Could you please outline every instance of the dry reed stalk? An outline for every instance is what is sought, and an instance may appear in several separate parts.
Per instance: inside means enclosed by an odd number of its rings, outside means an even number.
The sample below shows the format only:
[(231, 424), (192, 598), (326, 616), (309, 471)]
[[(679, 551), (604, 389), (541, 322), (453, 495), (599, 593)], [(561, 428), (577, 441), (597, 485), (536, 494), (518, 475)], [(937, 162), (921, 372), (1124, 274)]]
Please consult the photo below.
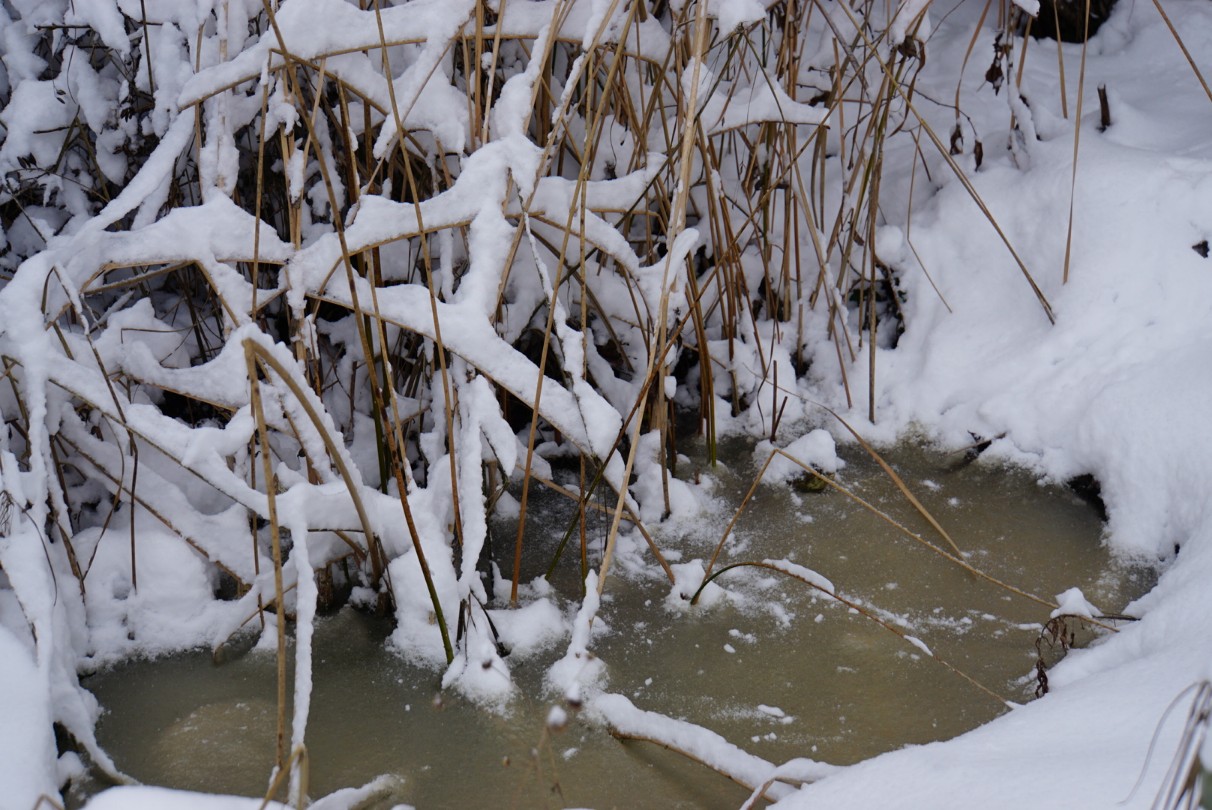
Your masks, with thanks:
[[(583, 513), (586, 508), (612, 516), (614, 510), (591, 499), (594, 490), (601, 481), (600, 469), (590, 485), (579, 494), (571, 491), (555, 482), (536, 474), (532, 476), (538, 483), (565, 497), (576, 501), (578, 512), (565, 532), (553, 555), (552, 560), (544, 576), (550, 580), (566, 545), (574, 529), (580, 526), (581, 536), (582, 573), (587, 576), (585, 525)], [(669, 565), (650, 533), (628, 505), (624, 505), (628, 519), (642, 536), (670, 584), (676, 584), (676, 579)]]
[[(664, 368), (666, 347), (664, 342), (673, 258), (672, 248), (677, 236), (684, 230), (694, 141), (694, 129), (692, 122), (698, 108), (699, 79), (702, 56), (706, 53), (707, 30), (706, 7), (704, 3), (697, 3), (694, 27), (694, 65), (691, 74), (689, 99), (684, 109), (681, 151), (681, 171), (678, 192), (673, 205), (673, 216), (668, 238), (671, 251), (664, 265), (658, 316), (658, 329), (659, 343), (650, 344), (644, 388), (650, 386)], [(598, 593), (602, 593), (615, 547), (626, 495), (625, 489), (619, 493), (600, 569)], [(636, 418), (632, 429), (631, 442), (622, 479), (625, 483), (630, 479), (639, 445), (641, 420)]]
[[(429, 250), (427, 246), (417, 186), (404, 145), (404, 138), (397, 138), (409, 188), (415, 200), (414, 208), (420, 231), (420, 243), (435, 332), (435, 355), (438, 360), (443, 392), (443, 412), (449, 449), (449, 461), (456, 541), (462, 542), (462, 517), (459, 505), (459, 492), (456, 456), (452, 389), (437, 311), (437, 292), (435, 288)], [(376, 0), (375, 7), (384, 75), (388, 78), (387, 84), (393, 119), (397, 133), (405, 132), (404, 121), (408, 111), (401, 112), (397, 101), (389, 63), (380, 5)], [(394, 469), (402, 475), (399, 481), (402, 502), (406, 502), (401, 466), (406, 466), (393, 437), (389, 450)], [(376, 296), (373, 303), (376, 318), (382, 337), (381, 344), (386, 352), (386, 338)], [(396, 414), (394, 386), (387, 385), (393, 405), (392, 412)], [(410, 508), (404, 505), (410, 530), (414, 531)], [(448, 640), (446, 644), (448, 661), (453, 659)], [(372, 294), (377, 296), (377, 285), (371, 284)]]
[[(1171, 35), (1182, 52), (1185, 59), (1193, 74), (1197, 79), (1208, 98), (1212, 102), (1212, 89), (1198, 67), (1194, 58), (1161, 4), (1160, 0), (1153, 0), (1154, 5)], [(1090, 4), (1087, 0), (1087, 9)], [(1089, 18), (1087, 13), (1087, 23)]]
[(1017, 595), (1048, 608), (1057, 608), (1056, 602), (1035, 595), (1003, 581), (971, 565), (958, 554), (954, 554), (922, 537), (891, 517), (877, 507), (841, 485), (827, 476), (822, 475), (811, 467), (778, 449), (771, 454), (781, 455), (796, 464), (831, 488), (841, 493), (857, 504), (878, 517), (908, 538), (977, 577)]
[[(904, 640), (953, 673), (957, 675), (997, 702), (1004, 708), (1011, 708), (1015, 704), (990, 689), (954, 665), (937, 655), (921, 642), (858, 603), (800, 574), (785, 560), (768, 560), (764, 561), (746, 561), (730, 564), (721, 568), (705, 579), (690, 599), (691, 605), (695, 605), (705, 586), (726, 572), (740, 567), (754, 567), (772, 571), (795, 579), (822, 593)], [(780, 562), (789, 566), (784, 568)]]
[[(345, 237), (345, 230), (335, 189), (325, 160), (318, 161), (334, 224), (334, 229), (341, 246), (342, 263), (345, 269), (350, 292), (352, 308), (364, 357), (368, 365), (371, 396), (377, 418), (387, 420), (386, 404), (380, 383), (373, 371), (372, 359), (374, 355), (369, 328), (371, 318), (360, 305), (353, 261)], [(398, 482), (401, 504), (417, 556), (433, 602), (448, 661), (454, 660), (446, 627), (412, 517), (407, 497), (407, 488), (401, 478)], [(369, 528), (369, 523), (362, 515), (373, 567), (376, 588), (386, 567), (386, 559), (379, 539)], [(288, 65), (286, 75), (296, 98), (302, 98), (295, 71), (291, 69), (287, 50), (267, 0), (263, 0)], [(323, 95), (317, 92), (315, 106), (310, 114), (300, 116), (307, 129), (309, 143), (317, 138), (313, 117)], [(387, 440), (389, 458), (397, 460), (400, 456), (394, 441), (395, 435), (390, 428), (381, 433)], [(380, 610), (385, 611), (391, 597), (389, 592), (380, 591)], [(288, 376), (280, 367), (276, 369), (286, 382)], [(399, 464), (392, 463), (395, 474), (400, 475)], [(322, 68), (319, 80), (323, 83), (324, 77)], [(267, 354), (261, 360), (268, 363)]]
[(1072, 250), (1073, 227), (1075, 212), (1076, 186), (1084, 99), (1084, 88), (1089, 37), (1090, 9), (1090, 0), (1085, 0), (1084, 26), (1077, 92), (1078, 96), (1074, 124), (1073, 156), (1072, 160), (1069, 207), (1066, 231), (1066, 240), (1061, 283), (1068, 284)]
[[(749, 488), (725, 529), (705, 569), (699, 591), (712, 579), (715, 565), (729, 536), (753, 497), (770, 464), (776, 456), (784, 457), (830, 488), (841, 493), (855, 503), (873, 514), (906, 537), (930, 550), (939, 556), (975, 576), (1009, 592), (1054, 610), (1057, 604), (1012, 585), (977, 568), (966, 561), (958, 550), (954, 554), (927, 540), (898, 521), (876, 506), (817, 470), (776, 447), (771, 453), (756, 474)], [(869, 445), (862, 444), (899, 487), (904, 486), (900, 479)], [(905, 489), (901, 489), (924, 517), (929, 515), (922, 505)], [(1114, 629), (1107, 625), (1094, 622), (1105, 629)], [(936, 525), (932, 518), (927, 518)]]
[[(294, 805), (297, 810), (301, 810), (307, 806), (307, 787), (309, 779), (309, 756), (305, 746), (301, 745), (292, 750), (288, 760), (277, 768), (262, 800), (259, 810), (266, 810), (270, 803), (283, 787), (288, 776), (297, 769), (301, 777), (298, 783), (297, 793), (293, 798)], [(291, 801), (291, 797), (287, 797), (287, 802)]]
[[(1209, 778), (1200, 754), (1208, 734), (1209, 725), (1212, 720), (1212, 683), (1200, 680), (1179, 694), (1167, 709), (1167, 715), (1188, 693), (1192, 693), (1191, 702), (1179, 741), (1162, 783), (1151, 805), (1151, 810), (1196, 810), (1203, 806), (1203, 790)], [(1140, 777), (1133, 789), (1132, 794), (1139, 788), (1156, 743), (1162, 720), (1159, 724), (1145, 758)]]
[(762, 785), (750, 784), (741, 778), (734, 772), (725, 769), (714, 763), (701, 758), (685, 747), (663, 736), (625, 731), (609, 726), (608, 730), (612, 736), (619, 740), (651, 743), (672, 752), (680, 755), (728, 779), (735, 784), (751, 792), (760, 791), (760, 795), (764, 797), (773, 785), (774, 780)]
[(286, 743), (286, 615), (283, 588), (281, 539), (276, 503), (276, 486), (265, 416), (261, 398), (259, 379), (254, 355), (246, 344), (245, 360), (250, 388), (250, 400), (257, 427), (265, 485), (274, 574), (275, 601), (278, 609), (275, 619), (277, 642), (276, 654), (277, 670), (276, 761), (279, 772), (287, 770)]

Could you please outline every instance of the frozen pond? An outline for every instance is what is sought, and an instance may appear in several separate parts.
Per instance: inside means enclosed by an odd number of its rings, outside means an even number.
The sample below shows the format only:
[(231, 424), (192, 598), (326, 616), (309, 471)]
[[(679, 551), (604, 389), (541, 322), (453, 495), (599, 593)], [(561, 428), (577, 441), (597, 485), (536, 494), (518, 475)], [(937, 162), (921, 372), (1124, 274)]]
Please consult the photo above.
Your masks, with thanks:
[[(885, 629), (793, 580), (756, 568), (730, 570), (718, 580), (735, 598), (691, 614), (665, 608), (669, 584), (656, 572), (612, 573), (599, 621), (606, 629), (593, 646), (608, 666), (608, 689), (629, 696), (638, 707), (697, 722), (771, 762), (804, 756), (842, 765), (900, 747), (954, 736), (1004, 712), (1004, 706)], [(317, 623), (315, 682), (308, 733), (311, 794), (317, 796), (388, 773), (402, 777), (397, 792), (381, 806), (588, 806), (737, 807), (748, 793), (707, 769), (648, 743), (619, 741), (573, 716), (565, 730), (549, 731), (543, 721), (557, 697), (541, 690), (543, 673), (563, 652), (562, 646), (512, 666), (521, 694), (503, 715), (438, 691), (440, 673), (413, 668), (384, 649), (389, 623), (344, 610)], [(719, 563), (784, 557), (828, 576), (841, 593), (923, 641), (930, 649), (998, 694), (1021, 703), (1035, 696), (1036, 637), (1049, 609), (986, 583), (923, 548), (839, 492), (803, 493), (763, 485), (744, 511)], [(217, 665), (206, 651), (125, 664), (86, 680), (107, 710), (98, 733), (120, 767), (146, 783), (255, 795), (264, 793), (274, 754), (275, 664), (272, 655), (232, 651)], [(1152, 584), (1152, 574), (1115, 564), (1099, 543), (1101, 524), (1095, 510), (1065, 488), (1043, 487), (1026, 473), (903, 447), (884, 456), (979, 569), (1048, 599), (1075, 585), (1104, 612), (1115, 615)], [(838, 482), (928, 539), (940, 541), (862, 448), (844, 446)], [(524, 582), (543, 572), (571, 512), (563, 497), (532, 490)], [(682, 560), (709, 558), (731, 514), (723, 512), (656, 534), (661, 547)], [(715, 495), (734, 508), (748, 488), (753, 473), (746, 448), (736, 446), (731, 468), (715, 471)], [(572, 611), (579, 596), (576, 535), (554, 581)], [(497, 546), (503, 570), (513, 534), (502, 525)], [(591, 544), (600, 542), (606, 526), (596, 521), (588, 531)]]

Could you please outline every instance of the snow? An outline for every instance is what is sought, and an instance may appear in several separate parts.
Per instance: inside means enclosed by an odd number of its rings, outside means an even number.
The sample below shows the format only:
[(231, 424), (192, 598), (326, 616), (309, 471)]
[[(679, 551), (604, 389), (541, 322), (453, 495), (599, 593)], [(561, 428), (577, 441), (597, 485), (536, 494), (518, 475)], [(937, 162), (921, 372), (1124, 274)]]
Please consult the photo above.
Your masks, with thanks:
[(591, 571), (585, 581), (585, 597), (574, 621), (570, 640), (564, 656), (548, 669), (546, 679), (549, 686), (560, 694), (572, 705), (580, 704), (585, 694), (599, 691), (606, 673), (605, 663), (589, 650), (593, 623), (600, 606), (597, 572)]
[[(819, 107), (795, 101), (770, 76), (761, 76), (752, 86), (741, 88), (731, 88), (727, 94), (722, 90), (714, 92), (702, 105), (701, 118), (704, 127), (714, 135), (755, 123), (766, 122), (789, 123), (814, 126), (824, 124), (828, 121), (828, 114)], [(705, 93), (712, 77), (708, 76), (700, 83)]]
[(6, 800), (16, 807), (34, 807), (41, 795), (54, 796), (60, 784), (53, 767), (56, 759), (49, 695), (42, 689), (36, 663), (28, 644), (22, 644), (8, 627), (0, 625), (0, 659), (5, 663), (0, 669), (0, 716), (4, 716), (6, 728), (23, 732), (0, 734), (0, 783), (7, 785)]
[(260, 799), (253, 798), (180, 792), (157, 787), (139, 786), (114, 788), (100, 793), (85, 806), (90, 810), (256, 810), (263, 807), (267, 810), (286, 810), (286, 805), (272, 801), (267, 803)]
[[(676, 563), (670, 566), (675, 576), (675, 582), (665, 600), (666, 609), (676, 611), (688, 611), (692, 609), (690, 601), (702, 584), (706, 576), (706, 568), (700, 559), (685, 563)], [(702, 588), (696, 604), (703, 609), (708, 609), (726, 600), (727, 592), (715, 582), (711, 582)]]
[(757, 443), (754, 450), (754, 460), (762, 465), (769, 458), (762, 481), (770, 485), (782, 484), (801, 476), (813, 476), (806, 468), (811, 468), (828, 475), (836, 473), (845, 463), (838, 457), (834, 438), (825, 430), (817, 428), (800, 436), (776, 453), (776, 447), (767, 439)]
[(716, 0), (708, 5), (708, 13), (716, 17), (720, 33), (726, 35), (734, 32), (739, 27), (758, 22), (764, 18), (767, 12), (765, 4), (756, 0)]
[(90, 645), (97, 665), (137, 653), (156, 655), (177, 650), (184, 644), (203, 644), (209, 642), (223, 623), (235, 620), (234, 604), (212, 601), (213, 587), (205, 559), (177, 535), (149, 517), (139, 519), (136, 528), (135, 560), (138, 588), (133, 588), (131, 532), (127, 520), (118, 517), (107, 530), (87, 530), (77, 535), (77, 552), (91, 559), (85, 601), (90, 623)]
[[(495, 26), (487, 26), (485, 36), (490, 37), (499, 32), (505, 36), (534, 36), (544, 27), (559, 21), (558, 38), (579, 41), (597, 34), (599, 46), (618, 42), (617, 34), (619, 26), (602, 26), (606, 3), (590, 0), (568, 3), (557, 0), (533, 0), (525, 3), (506, 3)], [(668, 32), (652, 17), (630, 28), (627, 44), (644, 57), (658, 62), (663, 59), (669, 44)], [(616, 16), (623, 10), (623, 4), (616, 2)]]
[(763, 560), (763, 563), (798, 579), (830, 595), (836, 593), (833, 583), (818, 573), (800, 565), (784, 560), (769, 560)]
[(570, 627), (557, 605), (550, 598), (539, 598), (514, 609), (489, 611), (502, 643), (506, 646), (514, 660), (522, 660), (547, 649), (567, 637)]
[[(894, 46), (902, 43), (910, 33), (924, 41), (930, 33), (930, 24), (927, 10), (930, 4), (921, 0), (902, 0), (898, 4), (889, 28), (889, 42)], [(1026, 0), (1018, 4), (1030, 14), (1035, 14), (1038, 8), (1038, 0), (1034, 0), (1036, 4), (1036, 10), (1032, 10), (1027, 7), (1032, 0)]]
[[(1167, 706), (1184, 688), (1208, 675), (1212, 646), (1202, 628), (1212, 607), (1206, 585), (1212, 564), (1212, 517), (1206, 500), (1212, 439), (1198, 404), (1212, 395), (1208, 336), (1194, 324), (1206, 322), (1212, 275), (1192, 246), (1205, 236), (1212, 165), (1207, 140), (1190, 140), (1174, 155), (1162, 118), (1132, 118), (1124, 131), (1099, 134), (1086, 119), (1078, 175), (1073, 257), (1068, 285), (1061, 283), (1073, 132), (1060, 116), (1056, 138), (1028, 144), (1032, 167), (1024, 172), (1001, 160), (969, 175), (1055, 307), (1057, 324), (1052, 328), (983, 217), (956, 183), (945, 184), (927, 211), (915, 217), (911, 242), (940, 291), (936, 294), (922, 274), (914, 274), (907, 330), (896, 350), (878, 352), (879, 424), (861, 430), (891, 436), (915, 424), (949, 446), (964, 446), (967, 431), (998, 439), (989, 452), (1059, 481), (1087, 471), (1099, 479), (1110, 516), (1105, 540), (1124, 557), (1169, 563), (1156, 589), (1127, 611), (1144, 617), (1095, 648), (1074, 652), (1050, 673), (1051, 694), (957, 739), (885, 754), (807, 787), (779, 806), (1057, 808), (1148, 807), (1175, 747), (1182, 708), (1163, 721)], [(1164, 28), (1153, 10), (1121, 4), (1088, 65), (1087, 87), (1102, 81), (1126, 94), (1127, 109), (1157, 103), (1140, 79), (1170, 74), (1185, 87), (1188, 71), (1172, 39), (1161, 52)], [(1212, 36), (1212, 18), (1197, 4), (1173, 4), (1188, 48), (1200, 49)], [(1034, 105), (1058, 113), (1055, 87), (1038, 64), (1026, 74)], [(1130, 26), (1133, 40), (1154, 42), (1153, 61), (1142, 69), (1118, 37)], [(1058, 596), (1059, 614), (1098, 614), (1076, 588)], [(1206, 98), (1188, 97), (1206, 127), (1212, 117)], [(952, 53), (935, 46), (930, 59), (948, 60)], [(1148, 761), (1145, 754), (1156, 732), (1158, 749)], [(1035, 777), (1049, 772), (1045, 795)], [(1066, 45), (1067, 60), (1080, 54)]]
[[(834, 283), (840, 266), (831, 256), (820, 303), (797, 300), (803, 333), (753, 315), (726, 341), (713, 326), (701, 337), (719, 362), (720, 394), (746, 404), (718, 427), (755, 436), (767, 486), (785, 484), (808, 467), (833, 475), (846, 434), (815, 405), (827, 405), (877, 445), (913, 432), (951, 450), (988, 438), (987, 459), (1025, 466), (1051, 482), (1093, 474), (1109, 512), (1104, 542), (1122, 558), (1160, 568), (1158, 586), (1126, 611), (1141, 618), (1090, 649), (1074, 651), (1049, 674), (1051, 693), (957, 739), (903, 749), (843, 769), (800, 759), (777, 767), (692, 724), (659, 716), (604, 690), (610, 667), (591, 650), (602, 625), (598, 572), (590, 572), (575, 616), (536, 586), (520, 607), (489, 606), (477, 566), (489, 530), (483, 465), (515, 475), (521, 443), (500, 405), (500, 390), (537, 409), (557, 437), (595, 459), (634, 515), (675, 532), (708, 509), (706, 489), (665, 475), (659, 432), (632, 431), (623, 418), (638, 401), (654, 323), (688, 311), (686, 268), (708, 237), (707, 221), (681, 231), (663, 254), (639, 257), (619, 214), (644, 207), (668, 157), (637, 141), (618, 117), (605, 124), (620, 176), (606, 181), (601, 160), (586, 185), (548, 174), (551, 152), (527, 135), (549, 43), (620, 44), (660, 66), (671, 40), (655, 17), (624, 26), (628, 5), (605, 0), (506, 2), (483, 36), (531, 41), (525, 69), (505, 80), (483, 134), (455, 80), (448, 45), (473, 17), (474, 3), (418, 0), (370, 11), (341, 0), (288, 0), (277, 5), (276, 26), (248, 26), (258, 3), (198, 3), (146, 2), (149, 25), (126, 30), (145, 4), (130, 1), (8, 3), (0, 9), (2, 175), (41, 170), (19, 218), (1, 232), (0, 353), (15, 363), (1, 392), (0, 475), (5, 506), (0, 551), (0, 779), (17, 808), (55, 794), (81, 764), (56, 752), (52, 724), (64, 726), (101, 770), (117, 771), (92, 736), (99, 707), (77, 682), (80, 667), (223, 641), (273, 593), (271, 566), (249, 525), (269, 513), (254, 437), (245, 352), (257, 347), (291, 369), (289, 381), (267, 373), (263, 386), (291, 552), (284, 573), (295, 617), (294, 745), (307, 742), (316, 569), (343, 553), (332, 531), (372, 532), (383, 542), (397, 622), (390, 644), (415, 661), (446, 669), (442, 684), (498, 709), (516, 693), (510, 666), (568, 643), (545, 677), (552, 692), (616, 730), (681, 746), (760, 794), (778, 776), (812, 783), (769, 787), (783, 807), (1082, 808), (1149, 807), (1177, 742), (1184, 712), (1166, 709), (1191, 684), (1211, 677), (1212, 437), (1206, 410), (1212, 399), (1212, 260), (1199, 251), (1212, 237), (1212, 107), (1154, 5), (1123, 2), (1088, 49), (1085, 88), (1107, 84), (1112, 126), (1101, 132), (1092, 95), (1075, 121), (1079, 46), (1062, 46), (1067, 86), (1034, 44), (1022, 78), (997, 96), (971, 65), (961, 83), (966, 145), (946, 157), (906, 131), (888, 140), (873, 250), (901, 287), (905, 333), (872, 340)], [(389, 331), (445, 344), (452, 388), (407, 395), (428, 480), (396, 492), (379, 474), (374, 423), (365, 412), (315, 396), (289, 347), (267, 337), (252, 301), (281, 296), (300, 322), (314, 305), (373, 307)], [(302, 125), (281, 81), (281, 35), (296, 59), (315, 60), (365, 100), (375, 156), (391, 158), (401, 128), (433, 148), (428, 171), (456, 175), (420, 203), (340, 185), (336, 196), (359, 194), (342, 240), (326, 229), (313, 160), (293, 138)], [(762, 69), (726, 70), (707, 59), (681, 68), (682, 89), (697, 94), (702, 132), (721, 140), (770, 126), (839, 150), (855, 109), (801, 102), (811, 71), (787, 83)], [(913, 108), (893, 99), (890, 122), (948, 132), (956, 114), (935, 102), (954, 92), (979, 10), (907, 0), (890, 7), (886, 46), (923, 39), (931, 58), (916, 77)], [(260, 91), (292, 154), (282, 159), (291, 197), (313, 202), (288, 238), (230, 198), (242, 171), (235, 134), (260, 114)], [(204, 360), (165, 301), (100, 295), (114, 275), (188, 264), (224, 303)], [(437, 281), (378, 287), (346, 270), (347, 256), (381, 250), (436, 231)], [(153, 73), (144, 65), (129, 78), (71, 45), (59, 76), (36, 48), (38, 27), (66, 23), (87, 27), (117, 56), (154, 48)], [(255, 800), (125, 787), (99, 794), (89, 808), (244, 808)], [(703, 560), (681, 558), (663, 606), (687, 621), (726, 604), (730, 593), (713, 582), (689, 605), (707, 570)], [(613, 313), (633, 379), (618, 376), (574, 308), (577, 284)], [(1212, 75), (1212, 9), (1197, 0), (1166, 3), (1202, 73)], [(549, 306), (564, 376), (546, 377), (515, 340)], [(548, 244), (544, 220), (585, 222), (568, 253), (598, 256), (573, 285)], [(400, 501), (409, 506), (447, 624), (467, 622), (449, 662)], [(721, 39), (767, 18), (765, 0), (716, 0), (709, 5)], [(161, 408), (166, 392), (230, 411), (221, 424), (191, 425)], [(96, 168), (117, 193), (99, 193), (68, 146), (73, 125), (96, 135)], [(589, 60), (573, 46), (563, 79), (543, 91), (571, 104)], [(1051, 617), (1100, 615), (1076, 587), (1059, 595)], [(194, 162), (204, 202), (172, 203), (183, 164)], [(739, 273), (756, 292), (769, 260), (737, 244)], [(653, 370), (670, 399), (687, 395), (672, 353)], [(764, 562), (830, 594), (834, 583), (796, 562)], [(115, 114), (132, 89), (153, 99), (145, 121)], [(219, 566), (249, 588), (239, 600), (215, 599)], [(836, 36), (855, 33), (843, 3), (825, 10)], [(634, 481), (615, 446), (624, 431), (635, 437)], [(315, 802), (334, 809), (361, 801), (370, 786)], [(354, 325), (331, 322), (327, 339), (354, 342)], [(804, 257), (822, 235), (811, 221), (800, 238)], [(85, 587), (77, 587), (71, 554), (88, 561)], [(265, 288), (254, 290), (244, 265), (257, 261)], [(982, 30), (972, 53), (989, 53), (994, 32)], [(383, 269), (406, 279), (414, 255)], [(325, 124), (311, 149), (340, 142)], [(808, 148), (795, 169), (807, 177), (816, 169)], [(854, 198), (830, 191), (829, 203), (841, 212)], [(568, 713), (555, 706), (547, 724), (562, 728)], [(784, 711), (762, 703), (756, 711), (781, 722)]]
[[(15, 87), (11, 100), (0, 115), (0, 123), (5, 127), (5, 143), (0, 146), (0, 165), (15, 166), (22, 156), (29, 155), (39, 162), (53, 162), (62, 146), (64, 138), (63, 130), (70, 124), (73, 112), (72, 107), (57, 95), (55, 86), (50, 81), (25, 81)], [(57, 138), (42, 137), (48, 131), (60, 132)]]
[(786, 713), (780, 708), (763, 704), (759, 704), (757, 707), (758, 711), (778, 719), (786, 718)]
[(927, 655), (933, 657), (933, 653), (927, 645), (917, 637), (909, 635), (904, 635), (905, 640)]
[(1050, 618), (1056, 618), (1062, 616), (1074, 616), (1088, 618), (1095, 618), (1102, 613), (1086, 599), (1080, 588), (1074, 587), (1056, 596), (1058, 607), (1051, 613)]
[(568, 716), (566, 710), (558, 706), (552, 706), (547, 715), (546, 724), (549, 729), (557, 731), (562, 730), (566, 727), (568, 720)]
[[(1195, 650), (1170, 656), (1170, 663), (1182, 665), (1177, 673), (1161, 662), (1140, 660), (1084, 680), (1078, 688), (1056, 692), (1016, 710), (989, 725), (951, 741), (903, 749), (848, 768), (803, 790), (784, 807), (830, 806), (907, 808), (924, 807), (966, 807), (1015, 808), (1029, 806), (1093, 808), (1149, 807), (1172, 750), (1164, 746), (1182, 724), (1181, 710), (1157, 727), (1169, 703), (1189, 682), (1189, 673), (1202, 667), (1207, 657)], [(1159, 729), (1158, 752), (1147, 762), (1146, 753), (1155, 728)], [(1038, 774), (1049, 772), (1046, 795), (1041, 795)], [(1143, 770), (1142, 788), (1132, 795), (1133, 787)], [(1065, 767), (1055, 767), (1059, 757)]]
[[(637, 708), (632, 702), (622, 695), (605, 693), (595, 697), (589, 705), (589, 710), (602, 716), (605, 722), (615, 733), (650, 740), (688, 755), (739, 783), (773, 798), (787, 797), (791, 793), (787, 785), (772, 780), (780, 774), (776, 766), (735, 746), (716, 733), (696, 725)], [(815, 779), (836, 770), (827, 764), (811, 763), (817, 767), (805, 769), (801, 764), (800, 770), (808, 770)]]
[[(114, 787), (97, 795), (85, 805), (86, 810), (288, 810), (289, 805), (265, 799), (178, 791), (149, 786)], [(306, 804), (314, 810), (354, 810), (388, 794), (396, 781), (394, 777), (381, 777), (361, 787), (342, 789)], [(395, 804), (392, 810), (414, 810), (409, 805)]]

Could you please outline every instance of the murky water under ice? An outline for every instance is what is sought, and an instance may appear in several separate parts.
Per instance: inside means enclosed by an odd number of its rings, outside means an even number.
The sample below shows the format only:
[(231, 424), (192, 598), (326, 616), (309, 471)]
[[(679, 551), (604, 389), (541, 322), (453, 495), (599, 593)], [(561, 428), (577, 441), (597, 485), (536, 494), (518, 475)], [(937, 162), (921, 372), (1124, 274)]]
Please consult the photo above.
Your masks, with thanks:
[[(594, 646), (609, 667), (609, 689), (627, 695), (639, 707), (690, 720), (773, 762), (804, 756), (844, 765), (898, 747), (952, 737), (1005, 711), (998, 703), (893, 634), (793, 580), (756, 569), (737, 569), (717, 580), (740, 598), (689, 615), (664, 608), (669, 583), (658, 575), (612, 575), (600, 618), (609, 629)], [(546, 730), (544, 718), (557, 697), (541, 691), (542, 675), (563, 648), (511, 665), (521, 693), (506, 715), (485, 710), (438, 689), (439, 673), (410, 666), (384, 648), (389, 624), (346, 609), (316, 624), (315, 684), (308, 734), (311, 794), (317, 796), (391, 772), (402, 779), (382, 808), (405, 802), (420, 807), (736, 807), (747, 792), (698, 765), (648, 743), (622, 742), (575, 718), (561, 733)], [(762, 486), (744, 511), (719, 563), (785, 557), (829, 577), (841, 593), (902, 624), (936, 653), (1007, 699), (1026, 701), (1034, 696), (1035, 640), (1049, 610), (983, 582), (921, 547), (838, 492), (797, 494), (785, 487)], [(274, 757), (275, 664), (271, 655), (247, 652), (215, 665), (208, 650), (152, 661), (131, 661), (85, 680), (106, 708), (99, 737), (124, 771), (147, 783), (219, 792), (263, 795)], [(1041, 486), (1027, 473), (979, 463), (958, 467), (955, 459), (907, 445), (884, 455), (977, 567), (1046, 598), (1075, 585), (1106, 613), (1117, 613), (1152, 584), (1152, 573), (1116, 564), (1099, 543), (1101, 525), (1094, 509), (1063, 488)], [(746, 448), (731, 447), (732, 466), (715, 470), (715, 495), (728, 507), (656, 538), (670, 557), (707, 558), (754, 474)], [(860, 447), (849, 447), (837, 481), (928, 539), (939, 540)], [(542, 573), (571, 513), (565, 500), (549, 492), (532, 491), (523, 582)], [(572, 609), (579, 582), (575, 537), (554, 581)], [(592, 546), (606, 534), (600, 519), (587, 530)], [(499, 525), (500, 546), (512, 545), (512, 531)]]

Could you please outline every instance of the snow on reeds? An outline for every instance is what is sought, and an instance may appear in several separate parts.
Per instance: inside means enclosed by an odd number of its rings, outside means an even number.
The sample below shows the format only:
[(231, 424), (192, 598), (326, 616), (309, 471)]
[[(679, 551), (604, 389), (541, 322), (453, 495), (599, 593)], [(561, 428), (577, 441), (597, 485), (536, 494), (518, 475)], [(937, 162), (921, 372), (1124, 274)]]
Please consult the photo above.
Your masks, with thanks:
[[(913, 83), (925, 57), (926, 4), (864, 4), (546, 0), (534, 2), (288, 0), (264, 3), (98, 2), (6, 5), (0, 106), (3, 233), (0, 347), (4, 371), (0, 465), (8, 512), (0, 548), (1, 588), (21, 605), (2, 625), (25, 645), (43, 680), (34, 724), (60, 723), (102, 770), (115, 770), (91, 737), (97, 706), (76, 683), (76, 667), (198, 643), (218, 645), (248, 623), (274, 633), (283, 668), (288, 618), (298, 644), (292, 746), (280, 739), (279, 766), (305, 761), (310, 623), (320, 598), (315, 573), (348, 587), (355, 603), (396, 616), (395, 642), (407, 656), (448, 668), (446, 683), (491, 700), (512, 689), (485, 607), (491, 598), (477, 568), (486, 554), (488, 509), (508, 483), (521, 493), (521, 518), (513, 547), (510, 601), (517, 603), (528, 488), (546, 485), (550, 459), (575, 458), (581, 471), (580, 500), (605, 499), (613, 521), (603, 550), (580, 544), (580, 570), (607, 569), (622, 522), (670, 515), (683, 492), (669, 467), (681, 423), (706, 434), (710, 454), (725, 412), (774, 441), (809, 415), (795, 382), (817, 364), (836, 364), (846, 389), (861, 360), (875, 420), (875, 345), (892, 346), (903, 323), (898, 276), (920, 270), (902, 233), (880, 227), (884, 143), (903, 132), (953, 171), (979, 203), (959, 164), (981, 158), (955, 134), (947, 147), (917, 112)], [(143, 629), (139, 613), (173, 616), (170, 631)], [(26, 783), (53, 792), (52, 757)], [(1024, 263), (1013, 255), (1047, 314), (1051, 310)], [(655, 542), (644, 532), (655, 561), (674, 579)]]

